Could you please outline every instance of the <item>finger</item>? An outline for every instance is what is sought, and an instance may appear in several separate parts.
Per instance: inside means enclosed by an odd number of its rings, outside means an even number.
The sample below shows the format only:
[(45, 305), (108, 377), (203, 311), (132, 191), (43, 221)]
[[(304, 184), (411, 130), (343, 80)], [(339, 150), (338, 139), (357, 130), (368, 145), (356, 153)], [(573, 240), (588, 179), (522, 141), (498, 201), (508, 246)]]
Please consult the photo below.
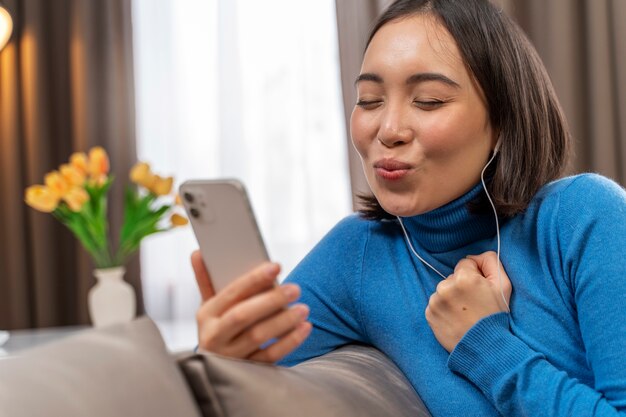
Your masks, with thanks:
[(450, 275), (448, 278), (439, 282), (436, 287), (436, 293), (443, 297), (445, 297), (454, 286), (455, 275)]
[(490, 278), (496, 276), (498, 273), (498, 261), (496, 252), (490, 251), (483, 253), (479, 255), (474, 255), (468, 256), (468, 259), (474, 262), (485, 277)]
[(281, 312), (254, 326), (237, 337), (234, 341), (230, 349), (231, 356), (238, 357), (247, 357), (260, 349), (258, 348), (273, 339), (287, 334), (301, 323), (305, 321), (309, 314), (309, 308), (303, 304), (299, 304)]
[(279, 265), (274, 263), (263, 263), (258, 267), (238, 278), (228, 285), (215, 297), (210, 302), (205, 304), (202, 308), (207, 310), (203, 313), (216, 317), (220, 316), (229, 309), (235, 305), (255, 295), (273, 288), (280, 270)]
[(512, 291), (512, 285), (508, 275), (500, 263), (498, 263), (498, 258), (496, 252), (490, 251), (479, 255), (471, 256), (481, 270), (483, 274), (492, 285), (497, 285), (504, 293), (506, 298), (509, 299)]
[(454, 272), (456, 274), (461, 270), (466, 270), (471, 272), (475, 272), (479, 271), (477, 263), (470, 257), (467, 257), (460, 260), (455, 267)]
[(225, 342), (231, 341), (238, 335), (251, 326), (281, 311), (285, 306), (299, 298), (300, 294), (300, 290), (298, 286), (294, 284), (288, 284), (264, 293), (256, 295), (234, 306), (223, 314), (220, 320), (219, 331), (219, 339)]
[(201, 295), (203, 302), (207, 300), (212, 297), (215, 293), (212, 284), (210, 276), (202, 259), (201, 254), (197, 249), (191, 254), (191, 261), (194, 272), (196, 279)]
[(270, 363), (274, 363), (285, 357), (303, 343), (310, 334), (312, 329), (311, 323), (307, 322), (302, 322), (295, 329), (275, 343), (265, 349), (260, 350), (249, 357), (250, 360)]

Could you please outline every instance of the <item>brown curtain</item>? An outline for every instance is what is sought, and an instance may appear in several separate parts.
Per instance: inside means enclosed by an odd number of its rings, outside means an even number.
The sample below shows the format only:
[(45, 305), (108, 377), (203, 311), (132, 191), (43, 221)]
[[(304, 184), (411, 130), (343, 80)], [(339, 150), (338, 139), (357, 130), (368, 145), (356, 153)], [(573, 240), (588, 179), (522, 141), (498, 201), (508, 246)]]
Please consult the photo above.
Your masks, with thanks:
[[(83, 324), (89, 323), (86, 303), (88, 290), (95, 283), (90, 260), (72, 235), (49, 215), (36, 212), (23, 204), (23, 190), (29, 185), (42, 182), (45, 174), (67, 160), (72, 152), (100, 145), (109, 152), (113, 174), (117, 178), (109, 203), (112, 230), (120, 230), (123, 186), (129, 169), (136, 159), (135, 142), (131, 12), (130, 0), (4, 0), (14, 20), (14, 31), (10, 42), (0, 54), (0, 328), (11, 329)], [(143, 311), (138, 259), (128, 265), (126, 277), (137, 291), (139, 312)]]
[(348, 150), (350, 175), (353, 199), (353, 207), (357, 207), (356, 195), (367, 193), (369, 189), (362, 168), (360, 158), (352, 145), (350, 137), (350, 116), (356, 100), (356, 93), (354, 82), (359, 74), (365, 45), (372, 23), (378, 15), (392, 0), (336, 0), (336, 11), (340, 57), (341, 79)]
[(515, 18), (534, 44), (548, 69), (558, 95), (566, 113), (575, 141), (576, 154), (571, 168), (572, 172), (590, 171), (602, 173), (626, 186), (626, 0), (507, 0), (506, 9)]
[[(516, 20), (534, 43), (547, 68), (568, 119), (575, 141), (575, 155), (570, 168), (570, 173), (588, 171), (598, 172), (626, 185), (626, 23), (626, 0), (492, 0)], [(354, 81), (360, 68), (364, 43), (372, 23), (380, 11), (392, 1), (380, 0), (336, 0), (342, 83), (350, 161), (350, 170), (353, 194), (367, 190), (359, 159), (350, 142), (349, 129), (349, 117), (355, 102)]]

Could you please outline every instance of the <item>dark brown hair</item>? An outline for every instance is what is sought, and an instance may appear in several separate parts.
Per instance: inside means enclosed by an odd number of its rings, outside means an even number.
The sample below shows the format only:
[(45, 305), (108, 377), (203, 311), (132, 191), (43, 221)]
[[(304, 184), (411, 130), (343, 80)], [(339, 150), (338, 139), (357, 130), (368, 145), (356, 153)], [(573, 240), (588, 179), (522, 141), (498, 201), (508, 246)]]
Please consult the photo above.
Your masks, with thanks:
[[(492, 127), (501, 137), (500, 151), (486, 173), (487, 187), (500, 217), (510, 217), (525, 210), (532, 198), (543, 185), (561, 176), (569, 158), (571, 139), (565, 118), (548, 75), (536, 51), (520, 28), (508, 17), (487, 0), (398, 0), (389, 6), (377, 20), (370, 34), (367, 45), (382, 26), (391, 21), (422, 13), (429, 14), (437, 18), (455, 39), (468, 70), (480, 86), (487, 102), (487, 109)], [(382, 219), (395, 217), (385, 212), (373, 195), (359, 196), (362, 207), (359, 211), (362, 217), (370, 219)], [(486, 196), (482, 192), (480, 201), (474, 201), (472, 207), (480, 211), (485, 208)]]

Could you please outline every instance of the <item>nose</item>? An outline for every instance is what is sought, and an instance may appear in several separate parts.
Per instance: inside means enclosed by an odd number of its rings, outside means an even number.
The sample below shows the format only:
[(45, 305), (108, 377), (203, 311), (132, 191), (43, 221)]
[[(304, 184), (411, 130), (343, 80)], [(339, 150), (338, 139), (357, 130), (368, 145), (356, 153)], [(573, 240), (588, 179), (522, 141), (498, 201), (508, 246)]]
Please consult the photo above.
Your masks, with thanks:
[(408, 115), (405, 115), (399, 108), (389, 106), (381, 117), (381, 121), (377, 138), (380, 143), (389, 148), (398, 146), (406, 143), (412, 140), (415, 134), (409, 124)]

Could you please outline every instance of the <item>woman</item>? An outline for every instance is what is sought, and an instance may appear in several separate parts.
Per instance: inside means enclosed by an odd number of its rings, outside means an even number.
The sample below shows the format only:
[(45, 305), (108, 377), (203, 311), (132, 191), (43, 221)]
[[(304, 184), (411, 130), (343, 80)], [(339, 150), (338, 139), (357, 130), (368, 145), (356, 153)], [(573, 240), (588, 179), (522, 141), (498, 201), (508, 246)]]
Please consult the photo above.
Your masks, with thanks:
[[(391, 5), (372, 30), (356, 85), (359, 96), (351, 118), (351, 134), (373, 194), (360, 216), (346, 217), (308, 255), (280, 288), (271, 288), (279, 267), (265, 264), (213, 297), (208, 276), (197, 253), (191, 257), (205, 301), (197, 314), (201, 348), (232, 356), (291, 365), (349, 343), (369, 343), (384, 352), (401, 368), (434, 416), (612, 416), (626, 410), (626, 309), (621, 306), (626, 297), (626, 220), (626, 193), (614, 183), (597, 175), (583, 175), (557, 180), (566, 164), (571, 139), (549, 79), (536, 53), (516, 26), (486, 0), (400, 0)], [(492, 212), (487, 195), (493, 198), (498, 216)], [(501, 237), (501, 269), (496, 253)], [(301, 289), (301, 304), (286, 306), (297, 299)]]

